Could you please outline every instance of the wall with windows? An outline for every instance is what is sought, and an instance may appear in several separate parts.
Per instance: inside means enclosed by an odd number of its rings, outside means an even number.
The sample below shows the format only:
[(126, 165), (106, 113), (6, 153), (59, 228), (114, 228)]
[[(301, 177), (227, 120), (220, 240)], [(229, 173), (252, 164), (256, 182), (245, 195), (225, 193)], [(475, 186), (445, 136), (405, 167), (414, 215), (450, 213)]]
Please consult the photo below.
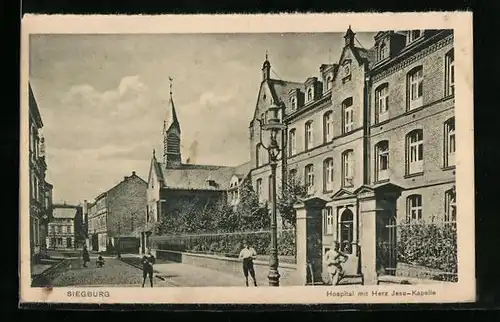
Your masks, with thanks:
[(410, 189), (403, 192), (397, 202), (398, 216), (398, 222), (404, 222), (422, 220), (429, 222), (433, 221), (439, 223), (444, 221), (451, 222), (456, 221), (456, 209), (454, 209), (455, 199), (454, 182), (450, 182), (437, 185), (420, 187), (414, 189)]
[(381, 67), (373, 77), (371, 96), (371, 126), (376, 124), (397, 117), (410, 111), (435, 102), (454, 93), (454, 72), (452, 35), (430, 46), (420, 49), (404, 61), (387, 68)]

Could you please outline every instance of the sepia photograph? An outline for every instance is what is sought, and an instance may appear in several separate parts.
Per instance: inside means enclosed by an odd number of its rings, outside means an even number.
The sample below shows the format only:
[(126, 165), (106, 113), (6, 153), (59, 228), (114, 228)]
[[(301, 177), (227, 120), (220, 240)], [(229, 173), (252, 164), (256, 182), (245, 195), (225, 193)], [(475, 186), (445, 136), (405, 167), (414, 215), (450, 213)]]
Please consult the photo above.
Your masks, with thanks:
[(23, 32), (22, 118), (20, 234), (23, 301), (94, 302), (189, 303), (210, 301), (232, 303), (266, 302), (279, 289), (284, 303), (334, 303), (474, 301), (474, 239), (471, 14), (441, 13), (419, 21), (418, 15), (381, 17), (382, 13), (363, 15), (379, 23), (354, 15), (320, 15), (324, 28), (298, 27), (293, 18), (305, 22), (309, 15), (263, 16), (262, 30), (243, 24), (252, 18), (240, 16), (240, 23), (209, 16), (199, 20), (198, 31), (167, 19), (165, 29), (116, 32), (117, 27), (87, 28), (80, 22), (73, 33), (62, 23), (41, 25), (51, 16), (33, 17), (34, 24)]

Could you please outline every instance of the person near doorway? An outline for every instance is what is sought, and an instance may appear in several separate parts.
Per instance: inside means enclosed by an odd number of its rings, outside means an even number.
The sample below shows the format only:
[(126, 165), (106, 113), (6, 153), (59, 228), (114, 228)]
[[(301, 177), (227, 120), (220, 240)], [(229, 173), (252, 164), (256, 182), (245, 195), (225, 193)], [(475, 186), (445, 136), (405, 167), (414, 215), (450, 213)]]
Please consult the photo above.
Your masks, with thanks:
[(144, 287), (146, 280), (147, 276), (148, 278), (149, 276), (150, 286), (153, 287), (153, 275), (154, 269), (153, 271), (153, 266), (155, 263), (155, 257), (151, 254), (151, 250), (148, 250), (147, 254), (143, 256), (142, 260), (141, 261), (143, 268), (143, 280), (142, 287)]
[(254, 248), (249, 246), (248, 242), (245, 241), (243, 244), (243, 248), (240, 252), (239, 257), (239, 259), (242, 259), (243, 269), (243, 273), (245, 278), (245, 282), (247, 287), (249, 286), (248, 281), (248, 274), (249, 276), (249, 273), (253, 280), (254, 285), (256, 288), (257, 284), (255, 274), (254, 265), (253, 261), (257, 258), (256, 257), (257, 254)]
[(87, 263), (90, 262), (90, 258), (89, 253), (87, 249), (87, 248), (86, 244), (83, 248), (82, 255), (83, 263), (83, 267), (87, 267)]
[(345, 262), (347, 259), (349, 257), (340, 251), (340, 246), (338, 241), (333, 241), (332, 247), (325, 255), (325, 262), (327, 266), (328, 274), (330, 278), (330, 281), (333, 286), (338, 285), (338, 284), (344, 273), (341, 263)]

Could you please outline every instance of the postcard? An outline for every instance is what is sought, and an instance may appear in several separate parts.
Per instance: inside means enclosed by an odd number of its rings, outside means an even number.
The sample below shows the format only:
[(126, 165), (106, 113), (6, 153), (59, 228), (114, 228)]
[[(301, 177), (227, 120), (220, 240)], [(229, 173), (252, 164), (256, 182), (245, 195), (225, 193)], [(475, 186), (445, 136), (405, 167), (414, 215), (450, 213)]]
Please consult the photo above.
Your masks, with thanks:
[(459, 303), (475, 301), (473, 89), (472, 14), (468, 12), (431, 12), (427, 13), (381, 13), (121, 16), (117, 15), (26, 15), (22, 20), (20, 180), (20, 303), (24, 303), (257, 304)]

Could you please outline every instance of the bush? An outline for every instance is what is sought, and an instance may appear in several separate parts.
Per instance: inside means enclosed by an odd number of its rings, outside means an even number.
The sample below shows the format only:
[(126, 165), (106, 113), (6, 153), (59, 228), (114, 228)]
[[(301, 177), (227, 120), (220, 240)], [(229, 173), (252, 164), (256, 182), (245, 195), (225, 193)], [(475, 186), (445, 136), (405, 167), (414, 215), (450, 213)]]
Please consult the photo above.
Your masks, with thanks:
[(428, 224), (422, 222), (414, 224), (408, 225), (398, 227), (398, 261), (427, 267), (440, 270), (451, 273), (457, 273), (457, 241), (456, 226), (451, 224), (442, 225), (434, 224)]

